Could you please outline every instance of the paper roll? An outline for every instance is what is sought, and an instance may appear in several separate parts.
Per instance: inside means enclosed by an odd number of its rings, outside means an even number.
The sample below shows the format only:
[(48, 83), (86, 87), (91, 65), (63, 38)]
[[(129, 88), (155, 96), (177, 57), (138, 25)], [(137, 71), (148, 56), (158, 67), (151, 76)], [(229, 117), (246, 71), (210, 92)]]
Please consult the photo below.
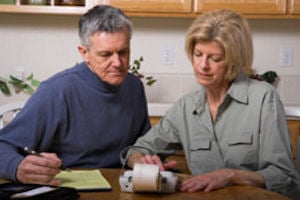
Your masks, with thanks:
[(160, 191), (160, 175), (159, 168), (157, 165), (149, 164), (135, 164), (133, 170), (133, 175), (132, 179), (133, 185), (133, 190), (137, 192), (155, 192)]

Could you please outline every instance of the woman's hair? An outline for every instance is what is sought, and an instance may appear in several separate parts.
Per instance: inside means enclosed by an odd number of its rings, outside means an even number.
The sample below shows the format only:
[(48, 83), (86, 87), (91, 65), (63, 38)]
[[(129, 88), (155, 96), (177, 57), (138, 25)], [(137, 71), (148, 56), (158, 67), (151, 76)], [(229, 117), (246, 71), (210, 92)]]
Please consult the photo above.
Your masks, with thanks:
[(97, 5), (91, 9), (86, 13), (80, 17), (79, 24), (79, 34), (81, 45), (82, 45), (89, 49), (90, 45), (89, 37), (93, 35), (94, 33), (99, 32), (104, 32), (111, 33), (127, 29), (129, 33), (129, 37), (131, 38), (132, 32), (132, 23), (129, 19), (120, 9), (107, 5)]
[(226, 80), (232, 80), (243, 70), (247, 70), (251, 68), (253, 60), (253, 51), (252, 36), (251, 32), (250, 27), (246, 19), (240, 14), (234, 11), (224, 9), (220, 10), (216, 10), (204, 13), (194, 20), (188, 30), (185, 43), (185, 48), (188, 58), (193, 62), (193, 54), (196, 43), (200, 42), (210, 42), (212, 41), (217, 42), (224, 51), (225, 55), (225, 61), (228, 66), (228, 70), (225, 76)]

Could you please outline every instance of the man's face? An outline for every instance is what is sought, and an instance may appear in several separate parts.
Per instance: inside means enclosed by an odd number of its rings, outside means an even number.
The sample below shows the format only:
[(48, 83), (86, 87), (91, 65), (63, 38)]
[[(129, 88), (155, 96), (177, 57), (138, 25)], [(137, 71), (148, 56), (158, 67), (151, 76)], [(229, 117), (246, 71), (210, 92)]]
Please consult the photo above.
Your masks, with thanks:
[(122, 31), (114, 32), (115, 33), (98, 32), (94, 34), (90, 37), (90, 47), (88, 50), (86, 47), (80, 46), (78, 48), (84, 59), (88, 65), (91, 70), (103, 81), (111, 85), (120, 85), (125, 79), (127, 75), (129, 66), (130, 48), (130, 40), (129, 33), (127, 29), (123, 29)]

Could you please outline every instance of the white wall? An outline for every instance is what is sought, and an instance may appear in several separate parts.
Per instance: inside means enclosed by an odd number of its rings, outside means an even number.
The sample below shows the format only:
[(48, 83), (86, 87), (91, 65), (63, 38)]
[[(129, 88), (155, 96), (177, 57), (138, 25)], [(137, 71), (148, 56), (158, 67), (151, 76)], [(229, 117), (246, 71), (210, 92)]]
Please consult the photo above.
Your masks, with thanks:
[[(37, 79), (43, 80), (55, 73), (69, 67), (73, 66), (76, 62), (80, 62), (81, 58), (77, 50), (78, 41), (77, 30), (77, 23), (79, 16), (32, 15), (12, 14), (0, 14), (0, 76), (7, 76), (15, 73), (17, 67), (22, 67), (28, 75), (32, 71)], [(139, 18), (134, 18), (133, 20), (135, 27), (132, 43), (132, 58), (136, 58), (142, 55), (145, 61), (142, 66), (142, 71), (150, 75), (154, 75), (159, 81), (151, 88), (146, 87), (147, 94), (149, 102), (158, 102), (171, 103), (188, 91), (193, 90), (197, 87), (190, 64), (186, 57), (184, 50), (184, 39), (186, 30), (193, 19)], [(300, 105), (300, 20), (249, 20), (253, 31), (255, 52), (254, 69), (259, 73), (269, 70), (274, 70), (279, 74), (280, 78), (278, 90), (285, 104), (293, 104)], [(289, 48), (293, 49), (293, 59), (291, 67), (279, 67), (278, 62), (279, 52), (280, 48)], [(174, 49), (174, 64), (163, 65), (162, 49), (169, 48)], [(12, 99), (20, 98), (21, 99), (28, 97), (19, 95), (8, 98), (0, 94), (0, 105)]]

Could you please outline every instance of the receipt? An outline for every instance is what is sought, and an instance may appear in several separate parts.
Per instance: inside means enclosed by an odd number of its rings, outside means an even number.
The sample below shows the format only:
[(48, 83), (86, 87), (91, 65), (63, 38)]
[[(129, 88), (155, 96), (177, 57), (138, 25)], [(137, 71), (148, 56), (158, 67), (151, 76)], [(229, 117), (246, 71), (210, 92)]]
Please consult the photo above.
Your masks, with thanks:
[(135, 164), (133, 170), (133, 181), (132, 179), (133, 185), (133, 190), (137, 192), (155, 192), (160, 191), (161, 187), (160, 182), (160, 175), (159, 168), (157, 165), (149, 164)]

